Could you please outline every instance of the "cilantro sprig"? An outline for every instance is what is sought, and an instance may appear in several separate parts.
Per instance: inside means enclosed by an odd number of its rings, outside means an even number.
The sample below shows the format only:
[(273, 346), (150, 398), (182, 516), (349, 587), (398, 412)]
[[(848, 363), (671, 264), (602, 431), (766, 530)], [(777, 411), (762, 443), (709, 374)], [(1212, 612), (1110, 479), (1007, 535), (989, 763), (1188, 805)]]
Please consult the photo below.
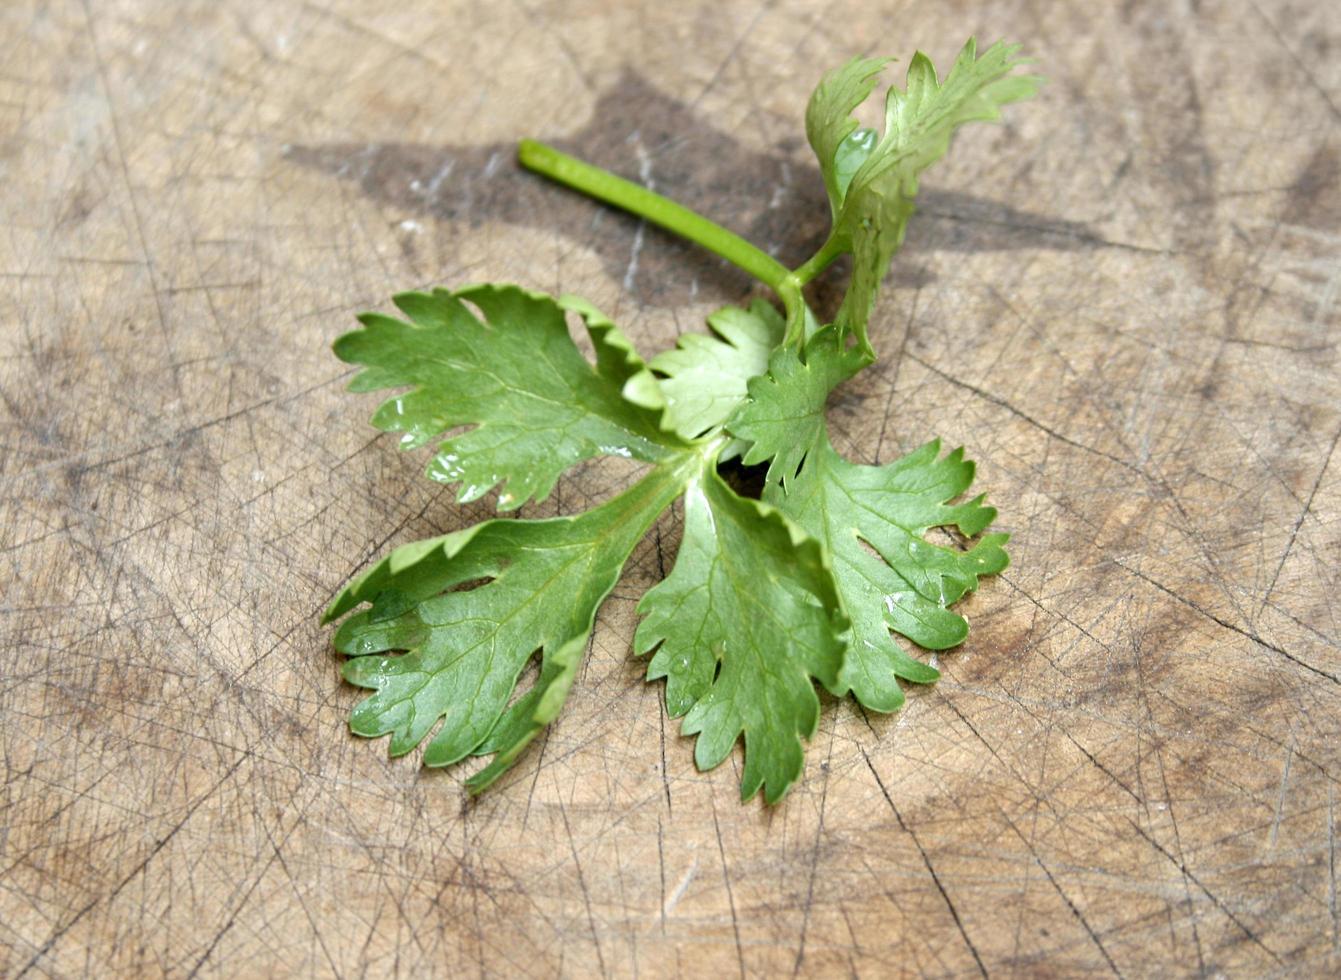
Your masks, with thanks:
[[(683, 335), (675, 348), (645, 361), (614, 323), (585, 301), (492, 284), (394, 297), (405, 320), (371, 312), (334, 346), (340, 359), (363, 366), (351, 390), (397, 389), (372, 418), (408, 449), (438, 443), (427, 474), (472, 501), (496, 489), (500, 512), (547, 497), (562, 474), (581, 461), (611, 454), (643, 462), (647, 471), (632, 487), (583, 513), (540, 520), (497, 518), (444, 536), (401, 546), (347, 586), (327, 610), (348, 681), (373, 692), (352, 711), (351, 730), (368, 738), (388, 735), (393, 756), (423, 748), (424, 764), (444, 767), (473, 755), (493, 758), (466, 781), (473, 792), (494, 783), (559, 712), (573, 685), (596, 615), (638, 542), (673, 502), (683, 499), (685, 533), (671, 573), (641, 599), (634, 649), (649, 658), (648, 680), (665, 679), (666, 709), (696, 741), (695, 761), (702, 770), (719, 765), (743, 739), (742, 799), (780, 800), (803, 770), (803, 748), (820, 716), (816, 684), (877, 711), (894, 711), (904, 702), (900, 681), (930, 683), (939, 675), (895, 638), (937, 651), (964, 641), (969, 625), (950, 606), (1007, 563), (1004, 534), (983, 534), (997, 514), (980, 496), (955, 504), (972, 482), (974, 464), (934, 442), (881, 467), (853, 464), (832, 448), (824, 413), (829, 392), (875, 360), (868, 327), (881, 280), (902, 240), (922, 171), (945, 153), (952, 133), (964, 122), (997, 118), (1001, 106), (1033, 94), (1039, 79), (1015, 73), (1017, 48), (997, 43), (979, 56), (971, 39), (943, 81), (920, 52), (911, 60), (905, 86), (888, 89), (882, 132), (861, 128), (852, 112), (873, 93), (885, 60), (857, 58), (826, 75), (811, 97), (805, 121), (832, 209), (832, 232), (814, 256), (793, 270), (731, 231), (649, 190), (532, 140), (519, 144), (522, 165), (708, 247), (770, 287), (782, 303), (723, 308), (708, 318), (710, 333)], [(843, 253), (852, 255), (852, 277), (833, 323), (821, 324), (804, 298), (806, 284)], [(740, 495), (717, 474), (719, 463), (736, 456), (769, 466), (761, 500)], [(567, 330), (569, 315), (581, 318), (593, 343), (595, 361), (583, 356)], [(925, 540), (932, 527), (955, 528), (972, 545), (951, 548)], [(524, 669), (538, 657), (536, 681), (519, 692)]]

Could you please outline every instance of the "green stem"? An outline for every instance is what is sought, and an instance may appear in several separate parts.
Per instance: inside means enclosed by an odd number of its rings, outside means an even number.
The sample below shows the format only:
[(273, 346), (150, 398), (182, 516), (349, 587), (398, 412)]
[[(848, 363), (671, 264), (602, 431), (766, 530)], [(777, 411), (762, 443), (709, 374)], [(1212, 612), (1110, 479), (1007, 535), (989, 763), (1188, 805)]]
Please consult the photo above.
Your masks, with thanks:
[(592, 197), (630, 212), (703, 246), (778, 291), (780, 286), (793, 274), (778, 261), (743, 238), (681, 205), (648, 189), (533, 140), (522, 140), (517, 151), (522, 166)]
[(831, 234), (818, 251), (802, 265), (795, 270), (793, 274), (802, 286), (808, 283), (847, 250), (836, 234)]

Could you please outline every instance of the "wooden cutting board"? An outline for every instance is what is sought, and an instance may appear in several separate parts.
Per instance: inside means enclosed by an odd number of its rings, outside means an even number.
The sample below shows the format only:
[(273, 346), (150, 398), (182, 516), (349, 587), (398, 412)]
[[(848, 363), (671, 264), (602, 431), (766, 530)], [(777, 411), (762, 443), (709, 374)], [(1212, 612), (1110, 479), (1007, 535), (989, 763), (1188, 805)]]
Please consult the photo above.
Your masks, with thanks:
[[(1334, 4), (1297, 0), (1100, 4), (1013, 2), (412, 3), (20, 0), (0, 9), (0, 556), (0, 758), (0, 976), (1054, 975), (1323, 975), (1341, 970), (1335, 846), (1341, 766), (1341, 372), (1341, 19)], [(965, 448), (1012, 538), (1013, 565), (965, 604), (974, 631), (892, 718), (828, 700), (803, 779), (780, 807), (738, 803), (739, 758), (704, 775), (630, 650), (636, 598), (661, 575), (679, 537), (678, 514), (662, 520), (601, 612), (593, 644), (564, 716), (497, 788), (470, 802), (459, 771), (427, 771), (344, 728), (358, 692), (343, 683), (318, 612), (344, 580), (396, 544), (462, 527), (488, 514), (423, 479), (424, 453), (403, 454), (366, 424), (374, 400), (342, 392), (350, 372), (328, 350), (356, 313), (407, 287), (496, 279), (587, 295), (652, 353), (720, 305), (757, 294), (748, 280), (701, 252), (516, 170), (514, 141), (537, 135), (673, 194), (797, 263), (823, 234), (826, 212), (800, 118), (818, 74), (854, 53), (926, 51), (947, 65), (968, 31), (1025, 41), (1051, 85), (1000, 125), (967, 131), (931, 177), (872, 330), (882, 358), (831, 405), (836, 443), (855, 461), (887, 461), (933, 437)], [(584, 467), (523, 516), (571, 513), (623, 486), (633, 471), (602, 461)]]

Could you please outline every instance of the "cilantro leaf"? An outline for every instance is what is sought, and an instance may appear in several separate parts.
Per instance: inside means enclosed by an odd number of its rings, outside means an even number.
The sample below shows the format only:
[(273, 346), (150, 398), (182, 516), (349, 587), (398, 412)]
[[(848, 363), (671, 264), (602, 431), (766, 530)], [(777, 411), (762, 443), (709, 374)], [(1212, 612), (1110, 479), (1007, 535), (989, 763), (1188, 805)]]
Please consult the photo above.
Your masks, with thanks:
[[(335, 636), (335, 648), (349, 656), (342, 673), (349, 682), (376, 691), (353, 710), (352, 731), (372, 738), (390, 733), (393, 756), (411, 751), (442, 720), (424, 752), (425, 765), (446, 766), (471, 754), (498, 753), (493, 764), (475, 777), (473, 788), (482, 788), (499, 775), (558, 710), (565, 698), (599, 606), (614, 585), (633, 547), (683, 486), (682, 465), (657, 467), (630, 489), (602, 505), (577, 516), (533, 521), (494, 519), (460, 532), (400, 547), (338, 595), (325, 616), (330, 622), (365, 602), (371, 605), (346, 619)], [(522, 670), (538, 649), (542, 655), (538, 685), (507, 707)]]
[(816, 539), (832, 562), (836, 586), (853, 628), (842, 671), (842, 683), (863, 705), (879, 711), (895, 711), (905, 700), (895, 677), (917, 682), (935, 681), (939, 672), (906, 654), (889, 636), (892, 629), (928, 649), (946, 649), (966, 639), (968, 622), (947, 608), (977, 586), (978, 576), (1001, 571), (1007, 564), (1004, 533), (984, 536), (967, 552), (928, 543), (923, 536), (933, 526), (954, 526), (970, 538), (984, 530), (997, 515), (980, 497), (959, 505), (948, 504), (971, 485), (974, 468), (959, 449), (938, 460), (939, 442), (931, 442), (900, 460), (881, 466), (856, 465), (842, 458), (832, 447), (822, 413), (829, 390), (861, 365), (859, 353), (834, 344), (834, 327), (823, 330), (807, 346), (804, 364), (790, 348), (775, 353), (768, 375), (750, 382), (750, 398), (729, 423), (729, 431), (754, 441), (746, 463), (772, 458), (764, 498)]
[(852, 635), (842, 670), (842, 683), (866, 707), (885, 712), (896, 710), (905, 698), (894, 677), (926, 683), (940, 676), (935, 669), (911, 657), (890, 637), (890, 629), (932, 651), (961, 644), (968, 634), (968, 621), (948, 608), (977, 586), (978, 576), (999, 572), (1006, 567), (1005, 534), (987, 534), (966, 551), (928, 543), (923, 536), (931, 526), (953, 526), (971, 538), (991, 523), (997, 513), (979, 497), (957, 505), (946, 503), (968, 488), (975, 468), (959, 448), (939, 459), (940, 442), (932, 441), (897, 461), (881, 466), (856, 465), (840, 457), (824, 432), (808, 453), (802, 468), (785, 489), (776, 483), (766, 488), (765, 497), (823, 544), (833, 564), (837, 587), (852, 622)]
[(826, 73), (812, 94), (806, 110), (805, 123), (807, 137), (818, 159), (834, 218), (838, 219), (847, 187), (856, 168), (853, 164), (853, 151), (864, 143), (871, 144), (872, 130), (862, 130), (854, 142), (851, 137), (858, 132), (859, 122), (851, 115), (871, 94), (890, 59), (857, 57), (838, 68)]
[(807, 359), (803, 362), (793, 347), (780, 348), (770, 359), (768, 373), (751, 379), (748, 385), (749, 400), (741, 405), (726, 426), (731, 434), (752, 444), (742, 461), (751, 465), (771, 460), (767, 479), (778, 482), (795, 474), (805, 455), (824, 432), (824, 409), (829, 392), (838, 384), (854, 375), (870, 361), (860, 350), (841, 346), (837, 328), (830, 326), (817, 333), (806, 346)]
[[(758, 298), (746, 309), (729, 305), (709, 315), (706, 321), (714, 334), (685, 333), (679, 336), (676, 348), (656, 355), (648, 365), (650, 370), (642, 372), (625, 385), (624, 396), (645, 407), (663, 412), (662, 426), (689, 440), (705, 437), (719, 429), (746, 398), (748, 380), (766, 371), (770, 355), (783, 338), (784, 318), (772, 305)], [(746, 446), (738, 441), (727, 445), (719, 458), (728, 459), (740, 455)]]
[(665, 376), (660, 382), (666, 420), (672, 430), (688, 439), (697, 438), (722, 425), (744, 399), (747, 380), (766, 371), (769, 355), (782, 339), (784, 324), (782, 316), (766, 301), (757, 299), (748, 310), (728, 305), (708, 316), (707, 323), (716, 336), (694, 333), (680, 334), (676, 347), (653, 357), (648, 367)]
[(825, 556), (819, 546), (773, 508), (736, 495), (709, 466), (686, 488), (684, 536), (671, 574), (646, 594), (637, 608), (645, 617), (635, 633), (635, 651), (642, 655), (654, 651), (647, 679), (667, 678), (666, 705), (672, 717), (683, 715), (682, 733), (697, 736), (695, 759), (699, 769), (710, 769), (724, 760), (742, 733), (746, 744), (741, 799), (750, 799), (762, 786), (766, 802), (776, 803), (802, 771), (802, 737), (810, 738), (817, 724), (819, 703), (812, 681), (816, 680), (835, 691), (842, 662), (844, 621)]
[[(498, 483), (507, 482), (498, 502), (500, 510), (515, 509), (531, 498), (542, 499), (550, 493), (559, 475), (577, 462), (600, 455), (618, 455), (649, 461), (662, 459), (678, 442), (660, 430), (655, 413), (625, 401), (619, 393), (626, 380), (645, 366), (615, 326), (580, 299), (560, 301), (513, 286), (481, 285), (458, 290), (400, 294), (394, 301), (410, 322), (370, 312), (359, 317), (364, 328), (337, 339), (334, 352), (344, 361), (366, 365), (349, 386), (355, 392), (406, 386), (413, 390), (387, 400), (373, 416), (373, 424), (386, 431), (402, 432), (401, 447), (416, 448), (461, 425), (475, 427), (443, 441), (428, 470), (431, 479), (460, 484), (460, 501), (479, 499)], [(564, 320), (565, 307), (582, 314), (596, 349), (597, 363), (593, 368), (573, 343)], [(470, 303), (484, 315), (478, 318), (465, 304)]]
[(866, 329), (881, 281), (893, 255), (902, 242), (922, 171), (944, 155), (955, 129), (966, 122), (997, 119), (1003, 105), (1032, 96), (1041, 81), (1037, 77), (1010, 74), (1022, 61), (1016, 57), (1019, 47), (997, 42), (978, 58), (975, 39), (969, 39), (943, 83), (929, 59), (919, 51), (910, 62), (904, 91), (893, 85), (887, 92), (883, 135), (859, 128), (851, 113), (871, 92), (884, 61), (857, 58), (826, 76), (814, 94), (807, 112), (807, 134), (821, 167), (834, 216), (831, 240), (825, 247), (834, 253), (853, 253), (852, 279), (836, 319), (841, 331), (855, 336), (864, 350), (871, 351)]

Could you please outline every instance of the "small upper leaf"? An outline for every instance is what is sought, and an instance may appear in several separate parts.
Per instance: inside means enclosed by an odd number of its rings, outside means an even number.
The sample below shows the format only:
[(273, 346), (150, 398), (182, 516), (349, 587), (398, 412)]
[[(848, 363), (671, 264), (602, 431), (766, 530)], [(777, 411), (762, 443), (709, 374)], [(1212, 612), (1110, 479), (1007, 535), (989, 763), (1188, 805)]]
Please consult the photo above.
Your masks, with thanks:
[[(621, 398), (623, 384), (646, 366), (610, 321), (579, 299), (557, 300), (513, 286), (483, 285), (458, 290), (400, 294), (395, 301), (410, 323), (372, 312), (359, 317), (364, 327), (338, 339), (334, 348), (341, 360), (366, 365), (349, 386), (358, 392), (401, 386), (412, 389), (383, 403), (372, 420), (382, 430), (402, 432), (403, 448), (419, 447), (454, 428), (468, 424), (474, 428), (444, 440), (428, 471), (433, 480), (461, 485), (459, 500), (475, 500), (506, 480), (497, 505), (504, 511), (549, 494), (560, 474), (579, 461), (599, 455), (618, 455), (649, 461), (661, 459), (679, 441), (660, 430), (655, 413)], [(587, 361), (572, 341), (563, 315), (566, 308), (582, 314), (596, 349), (596, 366)], [(478, 318), (465, 303), (475, 306), (484, 316)]]
[(857, 133), (859, 124), (852, 114), (870, 95), (889, 59), (857, 57), (825, 74), (813, 92), (807, 107), (805, 121), (807, 137), (819, 161), (834, 218), (838, 218), (847, 184), (856, 170), (851, 165), (853, 151), (870, 138), (859, 135), (854, 145), (848, 145), (849, 138)]
[(767, 803), (777, 802), (802, 771), (803, 739), (814, 734), (819, 708), (814, 679), (835, 690), (842, 661), (844, 621), (829, 569), (820, 547), (774, 509), (736, 495), (709, 466), (686, 489), (684, 536), (671, 575), (645, 595), (637, 608), (645, 617), (635, 634), (635, 650), (642, 654), (657, 650), (649, 666), (648, 679), (667, 678), (666, 701), (671, 716), (685, 715), (683, 734), (698, 734), (694, 759), (701, 770), (712, 768), (723, 760), (743, 733), (746, 746), (741, 798), (748, 799), (762, 786)]
[(1032, 96), (1040, 82), (1037, 77), (1009, 73), (1023, 62), (1016, 57), (1019, 47), (997, 42), (979, 58), (973, 38), (968, 41), (942, 84), (926, 54), (916, 53), (909, 66), (905, 91), (893, 85), (887, 93), (883, 134), (859, 128), (851, 113), (871, 92), (884, 61), (859, 58), (827, 76), (815, 93), (807, 114), (807, 135), (819, 159), (834, 216), (833, 235), (840, 250), (853, 252), (852, 280), (835, 321), (842, 332), (855, 336), (868, 352), (867, 326), (878, 288), (893, 255), (902, 242), (922, 171), (944, 155), (955, 129), (965, 122), (998, 119), (1002, 105)]

